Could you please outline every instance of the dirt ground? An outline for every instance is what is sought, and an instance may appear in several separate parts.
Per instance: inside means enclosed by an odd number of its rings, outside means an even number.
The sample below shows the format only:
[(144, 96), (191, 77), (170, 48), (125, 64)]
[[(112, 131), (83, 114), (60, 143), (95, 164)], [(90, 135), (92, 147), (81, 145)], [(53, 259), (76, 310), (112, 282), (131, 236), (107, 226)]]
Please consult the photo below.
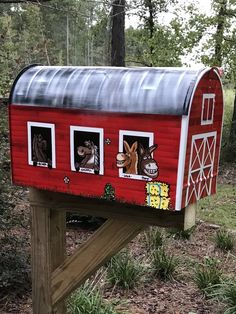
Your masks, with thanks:
[[(208, 299), (199, 291), (194, 282), (194, 266), (198, 263), (203, 261), (205, 257), (213, 257), (220, 261), (225, 276), (235, 276), (236, 272), (236, 250), (230, 253), (223, 253), (219, 250), (215, 248), (214, 237), (219, 227), (201, 221), (197, 223), (196, 228), (189, 240), (174, 239), (173, 236), (165, 232), (165, 237), (164, 244), (167, 251), (172, 253), (179, 258), (180, 263), (174, 280), (165, 282), (153, 278), (148, 271), (136, 288), (130, 291), (126, 291), (111, 287), (107, 284), (103, 284), (104, 294), (104, 298), (108, 300), (117, 300), (121, 301), (117, 308), (123, 313), (138, 314), (152, 314), (156, 313), (169, 314), (218, 314), (224, 312), (223, 305), (216, 300)], [(15, 294), (6, 296), (0, 300), (0, 314), (6, 314), (14, 313), (17, 314), (27, 314), (32, 313), (32, 308), (31, 297), (30, 293), (16, 298)], [(145, 244), (145, 240), (144, 233), (140, 233), (129, 245), (129, 249), (140, 264), (149, 269), (149, 253)], [(78, 228), (67, 230), (67, 253), (71, 254), (74, 250), (78, 246), (87, 239), (92, 232), (83, 230)], [(221, 183), (236, 184), (236, 169), (227, 167), (226, 169), (221, 168), (220, 176), (219, 180)], [(17, 210), (23, 210), (29, 214), (29, 204), (23, 199), (17, 206)]]

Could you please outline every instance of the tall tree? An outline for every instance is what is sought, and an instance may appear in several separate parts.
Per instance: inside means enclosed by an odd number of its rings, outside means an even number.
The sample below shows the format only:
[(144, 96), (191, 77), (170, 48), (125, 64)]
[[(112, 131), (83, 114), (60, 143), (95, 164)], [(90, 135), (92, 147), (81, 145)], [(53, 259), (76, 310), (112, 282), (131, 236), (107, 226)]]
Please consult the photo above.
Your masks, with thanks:
[(111, 65), (114, 66), (125, 66), (125, 0), (113, 0), (112, 2), (111, 19)]
[(214, 27), (213, 35), (208, 39), (206, 47), (213, 47), (212, 54), (208, 56), (203, 56), (203, 60), (207, 65), (223, 67), (225, 70), (225, 79), (229, 81), (233, 84), (235, 93), (233, 112), (230, 130), (230, 137), (227, 144), (228, 146), (228, 154), (227, 159), (230, 161), (236, 160), (236, 5), (235, 0), (212, 0), (212, 6), (214, 11), (214, 15), (211, 19), (212, 24)]

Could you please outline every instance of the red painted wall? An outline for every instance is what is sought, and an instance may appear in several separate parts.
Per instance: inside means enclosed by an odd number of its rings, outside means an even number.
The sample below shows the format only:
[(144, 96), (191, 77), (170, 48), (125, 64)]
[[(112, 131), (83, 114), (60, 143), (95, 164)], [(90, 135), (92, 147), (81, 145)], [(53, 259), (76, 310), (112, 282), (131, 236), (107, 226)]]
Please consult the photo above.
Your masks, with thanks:
[[(197, 134), (217, 131), (215, 155), (213, 170), (212, 188), (211, 193), (212, 194), (216, 193), (216, 182), (218, 171), (219, 156), (220, 152), (221, 132), (222, 127), (223, 105), (223, 93), (221, 83), (216, 73), (212, 70), (204, 75), (200, 81), (197, 87), (194, 95), (190, 113), (186, 155), (185, 166), (184, 181), (182, 199), (182, 207), (185, 207), (186, 193), (188, 185), (188, 178), (189, 170), (190, 156), (192, 141), (192, 136)], [(213, 124), (205, 125), (201, 125), (202, 103), (202, 98), (204, 93), (215, 94), (215, 106), (214, 111)], [(196, 202), (196, 197), (193, 195), (190, 200), (188, 204)], [(204, 190), (201, 198), (207, 196), (206, 190)]]
[[(11, 144), (12, 166), (12, 172), (13, 184), (36, 187), (37, 188), (86, 196), (99, 197), (103, 196), (105, 184), (110, 183), (115, 189), (116, 199), (125, 202), (145, 205), (146, 194), (145, 189), (146, 181), (122, 178), (119, 178), (119, 173), (116, 163), (116, 156), (119, 151), (119, 130), (124, 130), (150, 132), (154, 132), (154, 142), (159, 147), (152, 153), (159, 166), (159, 176), (154, 181), (164, 182), (170, 184), (170, 208), (174, 209), (175, 203), (175, 199), (181, 123), (181, 117), (172, 116), (133, 114), (112, 114), (93, 112), (95, 113), (73, 110), (51, 109), (47, 108), (11, 105), (10, 111)], [(70, 157), (70, 125), (78, 126), (104, 128), (104, 139), (108, 138), (112, 141), (110, 145), (104, 144), (104, 175), (98, 175), (75, 172), (71, 171)], [(56, 169), (50, 169), (28, 165), (27, 121), (49, 123), (55, 123), (56, 161)], [(70, 184), (65, 184), (63, 178), (66, 176), (70, 178)]]

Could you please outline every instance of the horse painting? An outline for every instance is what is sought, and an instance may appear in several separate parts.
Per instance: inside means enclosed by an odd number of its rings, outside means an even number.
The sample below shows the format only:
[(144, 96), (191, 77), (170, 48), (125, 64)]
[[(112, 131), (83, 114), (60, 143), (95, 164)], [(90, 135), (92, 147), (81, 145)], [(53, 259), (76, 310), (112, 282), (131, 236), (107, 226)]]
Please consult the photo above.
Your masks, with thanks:
[(99, 168), (100, 170), (99, 163), (99, 156), (97, 144), (96, 146), (93, 141), (88, 140), (84, 142), (84, 146), (78, 146), (77, 149), (77, 153), (80, 159), (80, 161), (75, 163), (75, 169), (78, 171), (82, 171), (90, 170), (94, 171), (95, 174), (99, 173)]
[(116, 159), (116, 164), (118, 168), (124, 168), (126, 174), (133, 174), (137, 175), (138, 173), (138, 155), (137, 153), (138, 143), (137, 141), (133, 143), (131, 147), (130, 146), (124, 139), (124, 143), (125, 153), (121, 152), (117, 154)]

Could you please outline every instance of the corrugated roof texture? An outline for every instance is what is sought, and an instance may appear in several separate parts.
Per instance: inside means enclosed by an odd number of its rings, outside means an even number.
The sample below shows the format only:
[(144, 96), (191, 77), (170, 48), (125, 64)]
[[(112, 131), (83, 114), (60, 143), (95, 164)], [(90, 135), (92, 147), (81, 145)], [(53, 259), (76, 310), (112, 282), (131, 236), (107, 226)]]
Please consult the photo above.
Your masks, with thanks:
[(151, 114), (160, 114), (183, 115), (187, 114), (191, 96), (198, 77), (201, 71), (188, 68), (128, 68), (106, 67), (68, 67), (46, 66), (33, 66), (23, 71), (15, 83), (12, 91), (11, 104), (39, 106), (58, 108), (75, 108), (89, 110), (95, 110), (107, 112), (142, 113)]

